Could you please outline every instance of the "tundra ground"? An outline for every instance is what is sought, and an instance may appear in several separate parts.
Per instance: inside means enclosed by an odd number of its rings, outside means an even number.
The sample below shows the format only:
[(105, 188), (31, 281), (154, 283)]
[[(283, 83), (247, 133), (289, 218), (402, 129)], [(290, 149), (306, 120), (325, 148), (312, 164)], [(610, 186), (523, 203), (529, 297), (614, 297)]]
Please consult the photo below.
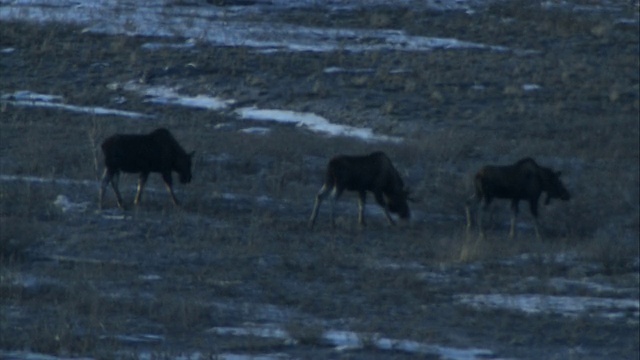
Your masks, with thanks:
[[(241, 47), (214, 47), (201, 43), (188, 50), (166, 47), (150, 51), (141, 45), (166, 39), (97, 35), (69, 26), (3, 22), (0, 28), (0, 50), (0, 72), (2, 99), (0, 111), (0, 357), (17, 358), (29, 352), (69, 357), (120, 358), (222, 357), (260, 355), (272, 358), (398, 358), (637, 359), (639, 355), (638, 279), (639, 179), (638, 111), (639, 107), (638, 24), (618, 21), (626, 15), (637, 17), (637, 7), (624, 5), (618, 12), (552, 11), (526, 1), (489, 6), (474, 14), (377, 7), (346, 14), (298, 9), (286, 13), (286, 22), (324, 27), (399, 28), (414, 35), (450, 38), (523, 50), (439, 49), (428, 52), (393, 51), (335, 52), (261, 52)], [(169, 128), (187, 151), (196, 150), (193, 183), (174, 187), (184, 207), (174, 208), (157, 174), (151, 175), (142, 205), (119, 211), (109, 191), (105, 211), (98, 211), (98, 183), (103, 169), (99, 143), (114, 132), (146, 133), (160, 126)], [(330, 228), (326, 203), (312, 232), (305, 226), (328, 159), (336, 153), (365, 153), (375, 150), (387, 151), (417, 197), (410, 226), (391, 228), (374, 204), (367, 208), (367, 228), (358, 228), (356, 197), (347, 193), (338, 204), (337, 228)], [(527, 155), (562, 172), (573, 199), (540, 207), (544, 239), (536, 241), (527, 208), (523, 203), (515, 240), (508, 239), (509, 207), (505, 201), (494, 204), (485, 241), (465, 229), (464, 202), (471, 193), (471, 176), (483, 163), (511, 163)], [(296, 126), (239, 119), (232, 109), (246, 105), (314, 113), (344, 125), (371, 128), (377, 134), (400, 138), (400, 142), (368, 141), (323, 135)], [(228, 110), (218, 111), (149, 102), (149, 96), (124, 89), (131, 82), (147, 86), (180, 86), (184, 95), (212, 94), (237, 100)], [(125, 110), (154, 117), (137, 118), (16, 105), (16, 91), (62, 96), (65, 104)], [(125, 202), (132, 202), (137, 177), (129, 175), (120, 180)], [(265, 135), (242, 131), (257, 126), (270, 129)], [(336, 74), (325, 69), (348, 69)]]

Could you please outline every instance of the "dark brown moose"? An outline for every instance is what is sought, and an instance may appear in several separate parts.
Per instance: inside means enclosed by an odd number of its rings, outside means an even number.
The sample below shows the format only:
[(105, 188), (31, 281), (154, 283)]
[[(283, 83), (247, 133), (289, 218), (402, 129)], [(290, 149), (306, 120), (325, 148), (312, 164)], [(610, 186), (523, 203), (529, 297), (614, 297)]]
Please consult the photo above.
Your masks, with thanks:
[(547, 195), (545, 205), (549, 203), (552, 198), (559, 198), (566, 201), (570, 199), (570, 195), (560, 179), (560, 173), (548, 168), (540, 166), (532, 158), (524, 158), (512, 165), (504, 166), (487, 165), (481, 168), (476, 174), (474, 180), (475, 194), (470, 197), (466, 204), (467, 228), (472, 227), (470, 205), (477, 205), (484, 200), (484, 203), (477, 212), (477, 221), (481, 237), (484, 237), (484, 230), (482, 226), (482, 210), (487, 208), (494, 198), (510, 199), (512, 212), (509, 238), (515, 237), (515, 225), (519, 201), (524, 200), (529, 202), (530, 211), (534, 218), (536, 236), (540, 238), (538, 218), (538, 199), (544, 191)]
[(193, 153), (187, 154), (167, 129), (159, 128), (146, 135), (132, 134), (116, 134), (106, 139), (101, 145), (104, 156), (105, 168), (100, 190), (100, 208), (102, 208), (106, 187), (110, 182), (115, 193), (119, 207), (124, 208), (121, 195), (118, 186), (120, 172), (133, 173), (139, 173), (139, 180), (134, 204), (140, 204), (144, 186), (150, 173), (155, 172), (160, 173), (176, 207), (178, 202), (173, 191), (172, 182), (172, 171), (178, 172), (181, 183), (190, 183), (192, 176), (191, 169)]
[(320, 204), (331, 191), (331, 222), (334, 226), (334, 213), (335, 203), (344, 190), (354, 191), (358, 192), (359, 200), (359, 212), (358, 221), (360, 225), (364, 225), (364, 208), (367, 191), (372, 191), (377, 202), (383, 209), (386, 217), (390, 224), (395, 224), (389, 213), (397, 213), (401, 219), (409, 219), (410, 211), (407, 203), (409, 192), (405, 187), (401, 177), (386, 154), (382, 152), (375, 152), (368, 155), (360, 156), (353, 156), (341, 155), (333, 157), (328, 163), (324, 183), (316, 196), (314, 207), (309, 220), (309, 228), (313, 228)]

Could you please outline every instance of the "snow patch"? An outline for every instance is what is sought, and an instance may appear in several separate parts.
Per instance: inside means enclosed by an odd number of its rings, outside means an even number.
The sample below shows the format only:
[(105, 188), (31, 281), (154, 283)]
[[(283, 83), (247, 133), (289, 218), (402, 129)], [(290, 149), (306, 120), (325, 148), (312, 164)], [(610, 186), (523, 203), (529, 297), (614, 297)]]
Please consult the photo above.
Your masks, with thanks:
[(239, 130), (239, 131), (243, 133), (257, 135), (264, 135), (268, 134), (271, 130), (269, 128), (263, 127), (248, 127), (250, 128), (246, 128)]
[(67, 196), (63, 195), (58, 195), (53, 203), (58, 207), (65, 213), (70, 212), (85, 212), (90, 204), (90, 202), (72, 202)]
[(498, 309), (518, 311), (530, 314), (547, 314), (552, 313), (570, 317), (585, 316), (594, 316), (611, 319), (630, 318), (637, 322), (640, 315), (640, 302), (636, 299), (624, 299), (577, 296), (562, 296), (531, 294), (512, 295), (508, 294), (462, 294), (455, 297), (458, 302), (476, 309)]
[(233, 100), (227, 100), (216, 97), (205, 95), (188, 96), (179, 94), (177, 91), (169, 87), (161, 86), (145, 86), (131, 81), (124, 85), (123, 90), (136, 92), (148, 98), (144, 102), (166, 105), (173, 105), (212, 110), (223, 110), (236, 101)]
[(341, 136), (354, 137), (366, 141), (377, 141), (400, 142), (402, 138), (374, 134), (372, 130), (367, 128), (359, 128), (346, 125), (333, 124), (323, 117), (312, 113), (272, 109), (260, 109), (253, 107), (246, 107), (235, 110), (241, 119), (259, 121), (267, 121), (294, 124), (297, 126), (306, 128), (314, 132), (322, 133), (333, 136)]
[[(0, 6), (0, 20), (9, 21), (15, 20), (41, 23), (54, 22), (87, 26), (83, 31), (100, 34), (193, 39), (216, 46), (238, 46), (252, 48), (264, 53), (288, 51), (295, 52), (307, 51), (312, 52), (348, 51), (353, 52), (376, 51), (431, 51), (435, 49), (474, 49), (494, 51), (510, 51), (505, 47), (469, 42), (451, 38), (435, 38), (409, 35), (401, 30), (379, 29), (326, 28), (295, 25), (278, 21), (269, 13), (294, 6), (322, 6), (322, 2), (309, 2), (301, 1), (282, 3), (277, 7), (244, 6), (241, 11), (234, 11), (232, 7), (200, 6), (195, 3), (176, 6), (162, 0), (149, 0), (132, 3), (102, 0), (73, 0), (43, 1), (15, 0), (8, 6)], [(246, 21), (247, 14), (261, 14), (266, 20), (262, 22)], [(460, 7), (459, 1), (441, 1), (439, 7)], [(352, 1), (337, 7), (355, 7)], [(157, 44), (152, 43), (145, 48), (157, 48)], [(372, 6), (368, 0), (359, 6)], [(461, 7), (473, 13), (466, 5)], [(329, 2), (328, 7), (336, 7)]]
[(526, 92), (533, 91), (534, 91), (542, 89), (543, 88), (539, 85), (535, 84), (523, 84), (522, 87), (523, 91), (528, 91)]
[(17, 91), (13, 93), (0, 95), (0, 101), (16, 106), (33, 107), (53, 108), (94, 115), (112, 115), (133, 118), (153, 118), (153, 116), (140, 113), (101, 107), (78, 106), (61, 103), (65, 99), (61, 96), (44, 94), (40, 94), (28, 91)]
[[(318, 342), (334, 347), (336, 351), (347, 351), (358, 350), (369, 347), (387, 351), (399, 351), (412, 354), (425, 355), (434, 355), (444, 359), (459, 360), (486, 359), (496, 355), (486, 349), (471, 348), (467, 349), (462, 349), (437, 345), (432, 345), (410, 340), (403, 340), (387, 338), (376, 334), (364, 334), (350, 331), (334, 330), (328, 330), (321, 333), (318, 338)], [(207, 332), (223, 336), (253, 336), (283, 340), (287, 344), (297, 344), (298, 342), (289, 332), (275, 325), (251, 325), (243, 327), (218, 327), (210, 328)]]

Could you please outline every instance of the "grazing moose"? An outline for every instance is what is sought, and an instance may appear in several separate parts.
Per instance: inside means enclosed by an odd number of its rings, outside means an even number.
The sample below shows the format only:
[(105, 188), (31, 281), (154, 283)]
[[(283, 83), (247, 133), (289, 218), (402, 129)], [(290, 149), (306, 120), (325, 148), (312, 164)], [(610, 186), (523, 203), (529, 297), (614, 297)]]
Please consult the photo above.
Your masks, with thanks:
[(328, 162), (324, 183), (316, 196), (314, 207), (309, 222), (309, 228), (313, 227), (317, 216), (319, 207), (331, 190), (331, 222), (334, 226), (334, 210), (336, 201), (345, 189), (358, 192), (359, 198), (359, 215), (358, 220), (360, 225), (364, 225), (364, 208), (367, 190), (373, 192), (377, 202), (384, 210), (385, 216), (391, 225), (395, 224), (389, 212), (397, 213), (401, 219), (409, 219), (410, 211), (407, 203), (409, 192), (405, 187), (399, 174), (386, 154), (382, 152), (376, 152), (363, 156), (351, 156), (341, 155), (333, 158)]
[(167, 129), (159, 128), (146, 135), (130, 134), (116, 134), (106, 139), (101, 145), (106, 168), (101, 182), (100, 195), (100, 209), (102, 205), (106, 188), (110, 182), (115, 193), (119, 207), (124, 208), (121, 195), (118, 188), (119, 172), (134, 173), (140, 173), (136, 196), (134, 204), (140, 204), (143, 189), (150, 173), (155, 172), (160, 173), (175, 205), (179, 205), (172, 188), (172, 171), (178, 172), (181, 183), (189, 183), (192, 177), (191, 168), (193, 153), (187, 154)]
[(485, 237), (482, 225), (482, 210), (488, 206), (494, 198), (510, 199), (512, 213), (509, 237), (513, 238), (515, 234), (515, 223), (518, 210), (518, 204), (521, 199), (529, 202), (530, 211), (534, 218), (534, 225), (537, 238), (540, 238), (538, 219), (538, 200), (543, 191), (547, 194), (545, 205), (549, 204), (551, 198), (559, 198), (566, 201), (570, 199), (570, 195), (560, 179), (560, 173), (548, 168), (540, 166), (531, 158), (525, 158), (512, 165), (504, 166), (483, 166), (474, 177), (475, 194), (470, 197), (466, 204), (467, 228), (471, 228), (471, 218), (470, 207), (474, 202), (476, 206), (484, 199), (484, 205), (478, 210), (477, 221), (481, 237)]

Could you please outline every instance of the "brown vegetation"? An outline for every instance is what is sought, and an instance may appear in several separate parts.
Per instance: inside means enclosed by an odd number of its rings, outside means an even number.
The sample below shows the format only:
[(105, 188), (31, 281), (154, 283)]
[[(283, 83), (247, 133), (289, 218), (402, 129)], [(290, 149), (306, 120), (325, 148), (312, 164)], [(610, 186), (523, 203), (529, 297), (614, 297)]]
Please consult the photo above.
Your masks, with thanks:
[[(2, 175), (42, 177), (51, 181), (0, 181), (0, 349), (110, 358), (131, 346), (116, 337), (123, 334), (161, 334), (165, 340), (147, 343), (159, 354), (176, 354), (198, 348), (208, 355), (229, 351), (267, 351), (284, 346), (274, 339), (232, 338), (212, 344), (206, 329), (246, 321), (270, 321), (268, 315), (257, 313), (254, 302), (293, 309), (284, 323), (310, 353), (322, 357), (321, 329), (337, 326), (428, 342), (490, 347), (505, 357), (542, 358), (562, 346), (589, 347), (593, 358), (635, 358), (638, 353), (638, 324), (583, 319), (531, 318), (514, 313), (461, 310), (450, 304), (456, 291), (491, 292), (527, 277), (580, 279), (593, 273), (584, 263), (561, 265), (544, 262), (546, 255), (571, 253), (626, 283), (637, 269), (639, 216), (638, 28), (615, 24), (614, 19), (575, 13), (552, 15), (527, 2), (495, 7), (478, 16), (383, 11), (349, 18), (349, 26), (402, 27), (416, 35), (449, 37), (539, 51), (534, 54), (467, 50), (418, 53), (262, 54), (241, 48), (216, 48), (203, 45), (188, 54), (174, 50), (144, 51), (139, 46), (148, 39), (89, 35), (75, 28), (1, 23), (0, 47), (16, 47), (15, 54), (0, 56), (1, 94), (24, 90), (64, 96), (69, 104), (118, 108), (155, 115), (153, 120), (137, 120), (0, 104), (0, 167)], [(336, 228), (308, 232), (305, 224), (328, 157), (337, 153), (366, 153), (374, 150), (385, 150), (421, 202), (412, 206), (413, 226), (400, 230), (372, 220), (368, 229), (359, 229), (350, 211), (340, 211)], [(121, 213), (98, 213), (98, 181), (103, 169), (97, 144), (112, 133), (145, 133), (159, 126), (169, 128), (187, 149), (197, 150), (191, 185), (175, 187), (184, 209), (174, 209), (163, 192), (148, 192), (144, 207)], [(197, 65), (198, 73), (189, 79), (189, 91), (224, 96), (260, 106), (315, 112), (336, 122), (373, 128), (377, 132), (405, 138), (402, 144), (360, 142), (352, 139), (325, 137), (284, 125), (273, 125), (274, 131), (264, 137), (237, 132), (244, 125), (231, 114), (150, 104), (142, 96), (106, 87), (112, 83), (124, 83), (168, 66), (180, 67), (189, 62)], [(563, 179), (574, 197), (569, 204), (545, 206), (541, 226), (550, 236), (536, 243), (533, 229), (525, 228), (518, 240), (507, 240), (508, 205), (495, 205), (487, 239), (465, 238), (464, 202), (472, 192), (472, 173), (483, 163), (507, 163), (529, 155), (563, 172)], [(449, 284), (429, 284), (413, 270), (379, 267), (383, 262), (421, 265), (421, 274), (448, 270), (461, 276)], [(96, 205), (81, 213), (65, 213), (52, 204), (58, 194)], [(518, 270), (506, 269), (495, 260), (533, 253), (531, 264)], [(328, 66), (377, 69), (375, 73), (326, 75), (321, 71)], [(348, 20), (307, 14), (301, 20), (295, 14), (289, 19), (332, 26)], [(136, 176), (120, 178), (125, 202), (132, 200)], [(486, 261), (484, 271), (467, 279), (465, 261)], [(150, 178), (148, 187), (163, 190), (159, 179)], [(540, 91), (523, 91), (524, 84), (540, 84)], [(114, 102), (117, 96), (127, 97), (124, 106)], [(389, 69), (410, 69), (408, 73), (390, 73)], [(249, 304), (243, 307), (225, 308), (228, 304)], [(146, 81), (174, 81), (169, 77)]]

